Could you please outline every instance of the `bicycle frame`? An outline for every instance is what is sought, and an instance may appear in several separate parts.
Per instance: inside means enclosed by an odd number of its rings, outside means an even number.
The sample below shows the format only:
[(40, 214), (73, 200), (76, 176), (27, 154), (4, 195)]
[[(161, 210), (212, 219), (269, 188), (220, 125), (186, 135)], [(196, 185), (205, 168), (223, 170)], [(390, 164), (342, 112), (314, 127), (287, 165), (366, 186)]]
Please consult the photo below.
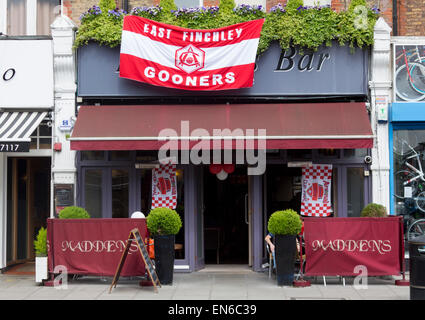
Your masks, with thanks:
[[(420, 158), (420, 154), (416, 152), (416, 150), (412, 147), (404, 140), (403, 139), (402, 146), (402, 151), (403, 149), (403, 145), (405, 144), (410, 148), (413, 153), (413, 155), (409, 156), (404, 160), (404, 164), (409, 168), (418, 174), (418, 175), (408, 180), (403, 182), (403, 185), (406, 185), (418, 179), (420, 179), (425, 182), (424, 174)], [(407, 161), (407, 160), (414, 159), (415, 157), (418, 164), (419, 169), (418, 169)]]
[[(395, 85), (395, 92), (397, 96), (403, 100), (412, 101), (422, 101), (425, 97), (425, 91), (424, 87), (425, 81), (425, 51), (421, 46), (421, 50), (418, 45), (408, 47), (414, 47), (407, 49), (403, 44), (401, 52), (403, 52), (396, 57), (395, 69), (396, 67), (395, 76), (397, 79)], [(398, 85), (399, 81), (401, 83), (408, 83), (410, 89), (406, 88), (402, 84), (400, 88)], [(412, 89), (412, 92), (408, 91)]]
[(418, 175), (402, 183), (405, 185), (406, 185), (409, 183), (418, 179), (420, 179), (425, 182), (424, 173), (422, 167), (421, 162), (419, 158), (419, 154), (406, 158), (408, 159), (405, 160), (413, 158), (418, 158), (415, 160), (417, 160), (419, 168), (419, 170), (408, 162), (405, 163), (407, 167), (414, 171), (414, 172), (418, 173)]

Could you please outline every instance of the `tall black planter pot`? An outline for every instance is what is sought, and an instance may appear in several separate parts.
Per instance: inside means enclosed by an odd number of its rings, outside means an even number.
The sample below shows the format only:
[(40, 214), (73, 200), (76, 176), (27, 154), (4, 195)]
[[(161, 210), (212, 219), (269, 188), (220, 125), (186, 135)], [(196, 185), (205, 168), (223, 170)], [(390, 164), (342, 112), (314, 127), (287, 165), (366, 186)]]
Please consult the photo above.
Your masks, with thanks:
[(174, 247), (175, 243), (175, 235), (164, 235), (162, 236), (154, 236), (155, 263), (155, 270), (158, 276), (160, 283), (164, 285), (171, 284), (173, 283), (174, 263), (175, 251)]
[(294, 278), (294, 268), (296, 253), (296, 235), (276, 235), (275, 242), (275, 252), (276, 266), (277, 282), (278, 286), (292, 286)]

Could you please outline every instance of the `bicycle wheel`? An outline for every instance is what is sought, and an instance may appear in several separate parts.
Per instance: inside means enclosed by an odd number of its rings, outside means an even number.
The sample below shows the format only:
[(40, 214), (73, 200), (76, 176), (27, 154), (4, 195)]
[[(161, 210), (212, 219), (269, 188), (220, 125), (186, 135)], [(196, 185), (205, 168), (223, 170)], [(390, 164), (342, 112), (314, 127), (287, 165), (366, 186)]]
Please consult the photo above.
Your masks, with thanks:
[(415, 199), (418, 209), (422, 211), (423, 212), (425, 212), (425, 191), (421, 192), (415, 198)]
[(418, 67), (417, 71), (423, 70), (417, 65), (424, 66), (419, 63), (413, 62), (408, 62), (409, 69), (406, 68), (406, 64), (404, 64), (397, 69), (395, 76), (395, 87), (396, 95), (401, 99), (407, 101), (419, 101), (425, 99), (425, 93), (421, 93), (417, 91), (412, 87), (410, 77), (409, 78), (410, 69), (415, 66)]
[(421, 63), (414, 63), (410, 64), (412, 65), (410, 69), (410, 83), (413, 89), (419, 93), (421, 94), (425, 94), (425, 66)]
[(411, 240), (416, 237), (419, 236), (425, 235), (425, 219), (421, 219), (417, 220), (410, 225), (408, 232), (408, 240)]
[(405, 198), (405, 187), (411, 187), (412, 189), (412, 195), (416, 193), (418, 184), (419, 183), (415, 180), (405, 185), (404, 182), (409, 180), (415, 177), (416, 175), (412, 172), (406, 170), (402, 170), (397, 172), (396, 172), (394, 176), (394, 195), (398, 198)]

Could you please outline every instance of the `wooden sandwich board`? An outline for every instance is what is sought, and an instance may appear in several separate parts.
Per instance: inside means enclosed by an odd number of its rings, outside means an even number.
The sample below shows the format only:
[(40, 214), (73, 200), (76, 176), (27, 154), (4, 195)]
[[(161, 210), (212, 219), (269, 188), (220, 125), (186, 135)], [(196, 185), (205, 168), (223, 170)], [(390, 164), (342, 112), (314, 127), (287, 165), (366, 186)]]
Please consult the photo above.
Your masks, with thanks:
[(115, 287), (119, 279), (124, 263), (129, 251), (131, 245), (134, 240), (139, 248), (139, 251), (144, 262), (149, 275), (149, 277), (154, 287), (156, 293), (158, 292), (157, 285), (161, 288), (161, 285), (155, 270), (151, 259), (150, 258), (143, 240), (137, 227), (131, 231), (125, 248), (122, 255), (109, 291), (111, 293), (112, 288)]

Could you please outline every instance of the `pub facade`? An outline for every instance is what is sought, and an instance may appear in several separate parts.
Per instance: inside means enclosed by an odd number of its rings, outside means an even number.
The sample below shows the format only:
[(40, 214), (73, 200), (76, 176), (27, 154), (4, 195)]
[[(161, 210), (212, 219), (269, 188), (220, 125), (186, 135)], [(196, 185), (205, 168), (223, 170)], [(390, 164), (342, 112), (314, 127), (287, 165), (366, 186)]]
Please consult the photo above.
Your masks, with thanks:
[[(259, 272), (267, 251), (264, 247), (268, 218), (274, 211), (290, 208), (301, 213), (302, 168), (323, 164), (331, 168), (330, 215), (337, 217), (357, 217), (365, 205), (371, 202), (386, 204), (386, 190), (376, 189), (375, 181), (388, 178), (388, 172), (382, 169), (384, 160), (376, 150), (376, 119), (373, 115), (376, 105), (371, 99), (368, 86), (371, 66), (376, 62), (376, 47), (352, 50), (334, 43), (331, 47), (321, 46), (318, 51), (301, 51), (297, 48), (282, 50), (276, 42), (263, 54), (257, 57), (254, 75), (254, 85), (250, 88), (215, 91), (190, 91), (154, 86), (119, 77), (120, 63), (120, 49), (103, 47), (94, 42), (78, 49), (77, 119), (69, 140), (71, 150), (76, 151), (75, 203), (88, 211), (93, 218), (126, 218), (138, 210), (148, 215), (152, 205), (152, 170), (161, 165), (160, 158), (168, 157), (176, 160), (177, 201), (176, 210), (183, 220), (183, 227), (176, 237), (176, 271), (191, 272), (199, 270), (210, 264), (240, 264)], [(382, 19), (377, 22), (378, 34), (389, 36), (388, 27)]]

